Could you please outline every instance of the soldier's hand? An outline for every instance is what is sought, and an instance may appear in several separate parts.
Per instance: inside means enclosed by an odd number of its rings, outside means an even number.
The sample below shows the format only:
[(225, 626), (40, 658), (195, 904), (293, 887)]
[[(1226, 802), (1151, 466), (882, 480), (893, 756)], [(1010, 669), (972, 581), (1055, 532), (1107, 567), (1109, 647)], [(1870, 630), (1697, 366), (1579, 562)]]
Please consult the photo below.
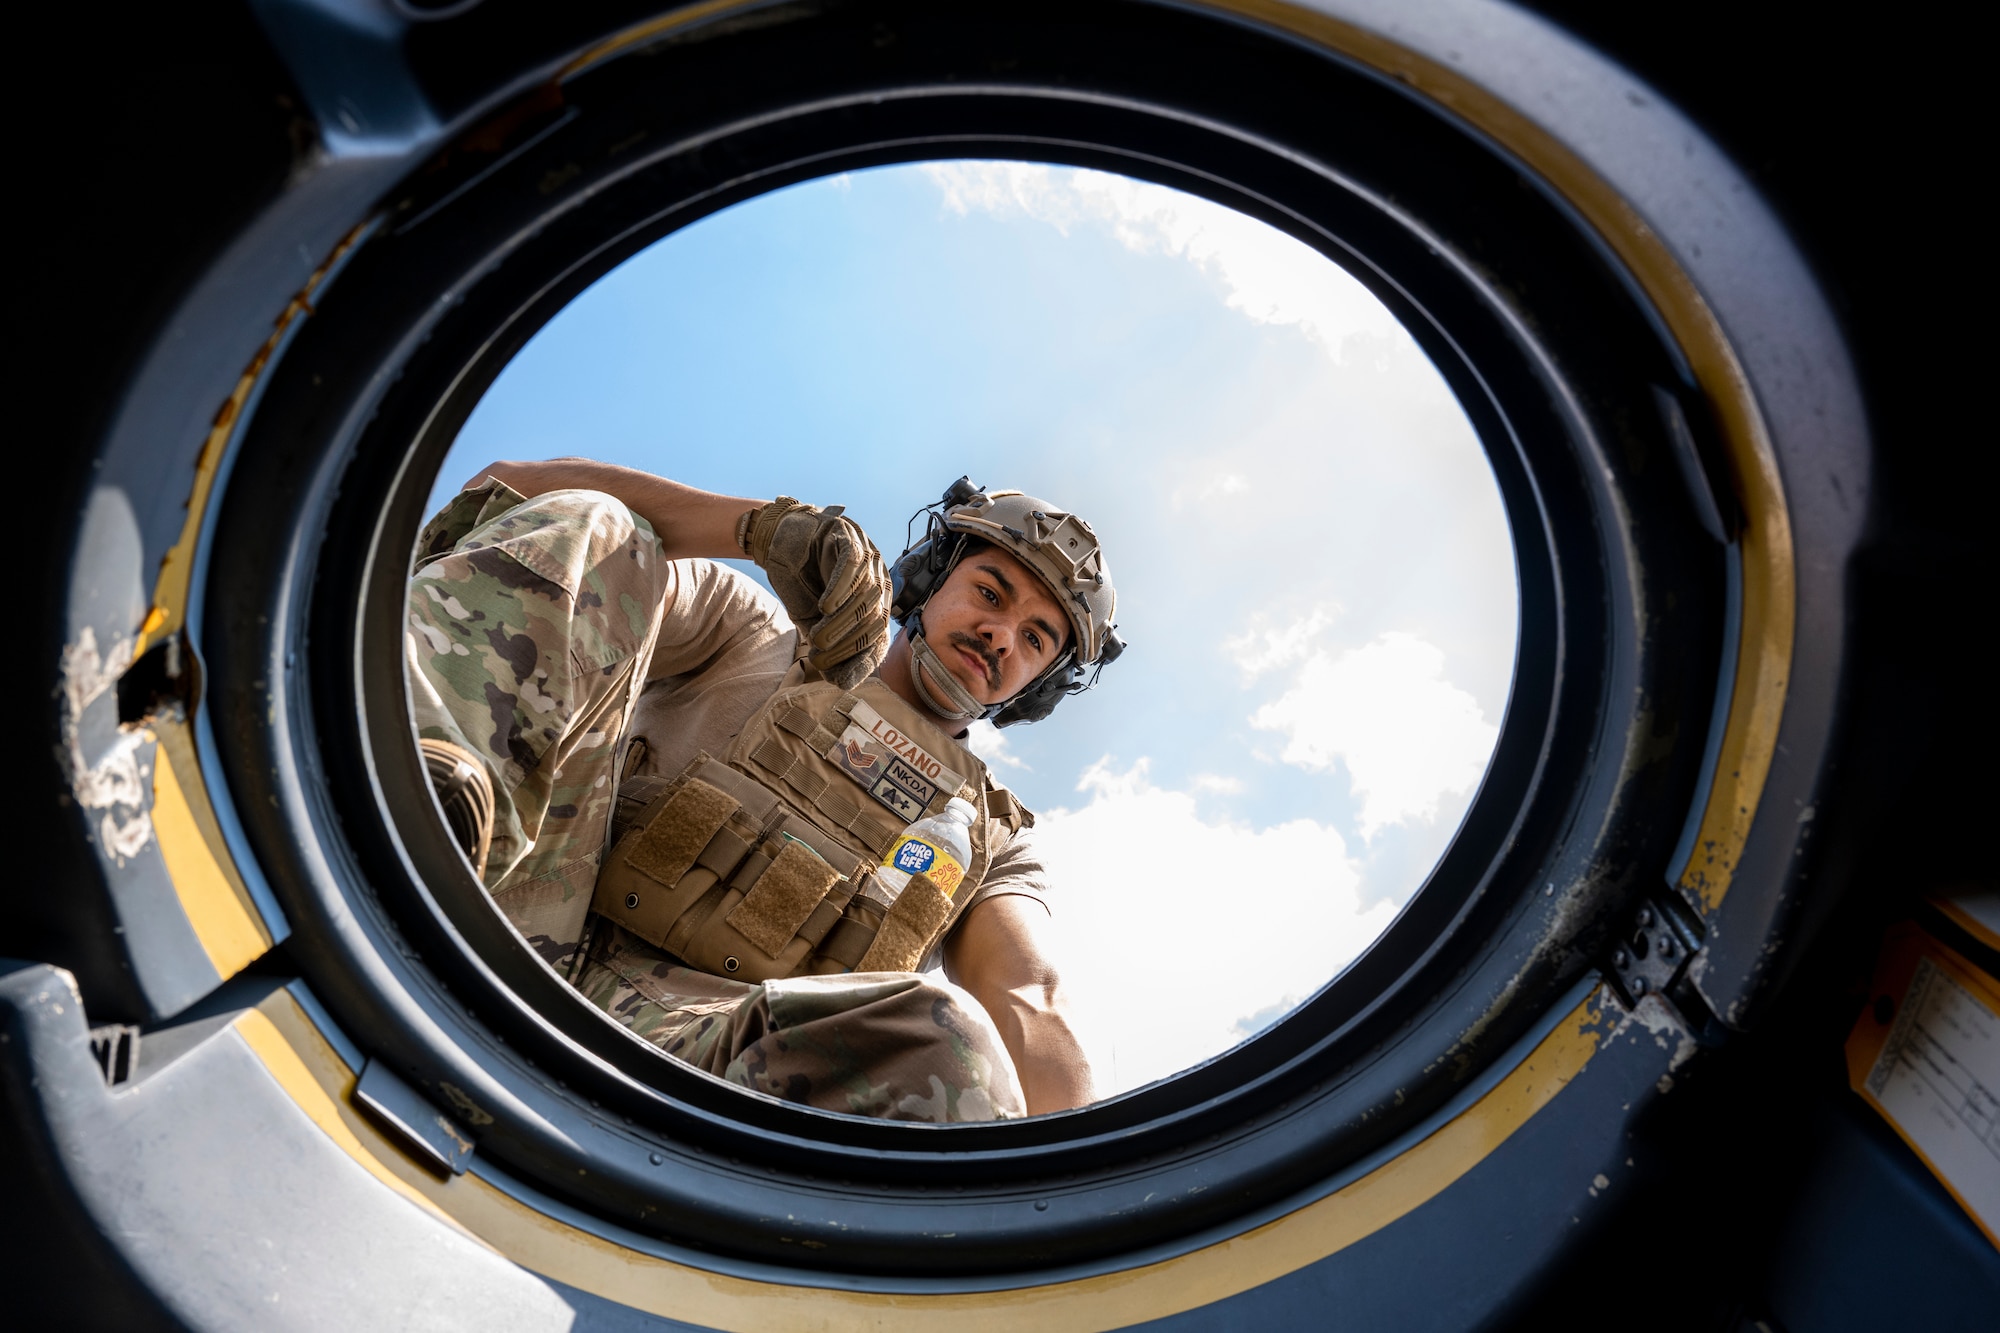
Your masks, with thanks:
[(837, 505), (823, 510), (782, 496), (753, 513), (747, 532), (746, 552), (766, 572), (773, 589), (810, 646), (806, 664), (845, 689), (874, 672), (887, 651), (892, 585), (883, 557), (863, 531)]

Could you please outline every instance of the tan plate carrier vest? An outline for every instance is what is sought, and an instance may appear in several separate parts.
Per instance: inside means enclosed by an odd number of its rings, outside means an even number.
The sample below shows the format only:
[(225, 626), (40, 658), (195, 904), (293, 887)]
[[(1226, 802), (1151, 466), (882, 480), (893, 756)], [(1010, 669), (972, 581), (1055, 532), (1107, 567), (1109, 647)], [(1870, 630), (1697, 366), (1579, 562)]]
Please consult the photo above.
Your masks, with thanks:
[[(825, 682), (786, 685), (748, 721), (721, 762), (703, 752), (673, 779), (635, 778), (620, 785), (610, 850), (596, 883), (593, 910), (700, 971), (750, 982), (840, 971), (914, 971), (962, 913), (990, 866), (994, 824), (1015, 832), (1033, 818), (989, 773), (981, 761), (875, 678), (847, 690)], [(972, 861), (956, 891), (947, 895), (928, 875), (916, 874), (890, 906), (874, 872), (910, 823), (942, 810), (953, 796), (964, 796), (980, 814), (971, 827)]]

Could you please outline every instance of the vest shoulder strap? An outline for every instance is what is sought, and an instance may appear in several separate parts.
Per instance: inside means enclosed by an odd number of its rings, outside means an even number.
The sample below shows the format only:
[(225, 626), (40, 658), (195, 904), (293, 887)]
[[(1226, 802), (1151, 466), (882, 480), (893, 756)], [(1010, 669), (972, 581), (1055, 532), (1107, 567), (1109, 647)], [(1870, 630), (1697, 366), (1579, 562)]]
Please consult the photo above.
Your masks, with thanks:
[(1017, 832), (1024, 827), (1034, 827), (1035, 816), (1010, 789), (990, 782), (987, 791), (989, 817), (1006, 825), (1010, 832)]

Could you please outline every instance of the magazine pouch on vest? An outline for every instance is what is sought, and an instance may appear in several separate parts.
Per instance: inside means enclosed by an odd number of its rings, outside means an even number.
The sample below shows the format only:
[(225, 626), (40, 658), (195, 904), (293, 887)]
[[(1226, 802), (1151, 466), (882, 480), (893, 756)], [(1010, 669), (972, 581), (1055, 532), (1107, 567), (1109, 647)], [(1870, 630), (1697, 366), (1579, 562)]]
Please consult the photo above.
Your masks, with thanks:
[[(847, 691), (825, 681), (788, 685), (753, 715), (722, 760), (702, 753), (676, 777), (628, 779), (619, 792), (612, 837), (592, 901), (594, 911), (701, 971), (751, 982), (805, 974), (915, 970), (968, 903), (990, 864), (990, 837), (1033, 820), (1008, 791), (993, 784), (984, 763), (872, 677)], [(920, 873), (890, 902), (874, 871), (909, 822), (941, 811), (953, 796), (964, 796), (981, 813), (971, 829), (972, 861), (964, 880), (950, 896)]]

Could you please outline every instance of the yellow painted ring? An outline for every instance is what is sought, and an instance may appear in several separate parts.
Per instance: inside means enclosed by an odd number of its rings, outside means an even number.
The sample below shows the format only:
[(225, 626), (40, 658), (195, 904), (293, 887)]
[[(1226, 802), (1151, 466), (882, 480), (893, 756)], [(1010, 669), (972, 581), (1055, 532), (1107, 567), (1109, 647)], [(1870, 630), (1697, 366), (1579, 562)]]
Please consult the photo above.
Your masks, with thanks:
[(1173, 1258), (1110, 1274), (989, 1292), (934, 1294), (867, 1292), (741, 1278), (682, 1264), (591, 1234), (530, 1206), (479, 1175), (477, 1158), (465, 1174), (443, 1180), (405, 1154), (356, 1108), (352, 1094), (359, 1077), (292, 996), (281, 989), (238, 1019), (235, 1028), (299, 1107), (366, 1170), (408, 1200), (530, 1271), (641, 1311), (732, 1333), (799, 1333), (836, 1329), (869, 1329), (892, 1333), (929, 1333), (941, 1318), (967, 1333), (1007, 1333), (1029, 1325), (1047, 1333), (1099, 1333), (1213, 1303), (1273, 1281), (1371, 1235), (1446, 1190), (1531, 1119), (1583, 1070), (1617, 1018), (1599, 989), (1582, 1001), (1497, 1085), (1408, 1151), (1338, 1190), (1253, 1230)]
[[(723, 1275), (624, 1247), (533, 1208), (472, 1171), (440, 1182), (357, 1112), (352, 1097), (357, 1075), (297, 1001), (281, 990), (237, 1021), (236, 1029), (305, 1114), (386, 1187), (532, 1271), (640, 1310), (724, 1330), (929, 1329), (942, 1317), (967, 1330), (1016, 1328), (1031, 1320), (1049, 1333), (1093, 1333), (1171, 1315), (1255, 1288), (1331, 1255), (1389, 1224), (1450, 1187), (1541, 1110), (1589, 1063), (1606, 1025), (1601, 991), (1579, 1004), (1494, 1088), (1398, 1157), (1313, 1203), (1245, 1233), (1170, 1259), (1110, 1274), (987, 1293), (929, 1294), (857, 1292)], [(1502, 147), (1565, 199), (1618, 257), (1660, 314), (1717, 414), (1744, 521), (1740, 542), (1743, 594), (1735, 680), (1715, 778), (1702, 814), (1695, 857), (1681, 883), (1713, 909), (1726, 893), (1770, 770), (1794, 648), (1794, 559), (1790, 525), (1775, 453), (1743, 367), (1705, 299), (1665, 245), (1619, 192), (1531, 116), (1463, 74), (1366, 27), (1278, 0), (1205, 0), (1204, 8), (1290, 35), (1396, 80)], [(269, 945), (270, 937), (223, 845), (188, 736), (164, 737), (155, 793), (176, 817), (159, 821), (160, 842), (189, 919), (221, 975), (232, 975)], [(138, 651), (180, 628), (187, 609), (192, 558), (218, 463), (240, 427), (239, 416), (290, 323), (311, 313), (310, 295), (363, 232), (356, 228), (280, 315), (275, 331), (220, 409), (190, 497), (186, 529), (162, 569)], [(684, 28), (751, 5), (751, 0), (713, 0), (628, 29), (581, 54), (557, 76), (564, 79)]]

